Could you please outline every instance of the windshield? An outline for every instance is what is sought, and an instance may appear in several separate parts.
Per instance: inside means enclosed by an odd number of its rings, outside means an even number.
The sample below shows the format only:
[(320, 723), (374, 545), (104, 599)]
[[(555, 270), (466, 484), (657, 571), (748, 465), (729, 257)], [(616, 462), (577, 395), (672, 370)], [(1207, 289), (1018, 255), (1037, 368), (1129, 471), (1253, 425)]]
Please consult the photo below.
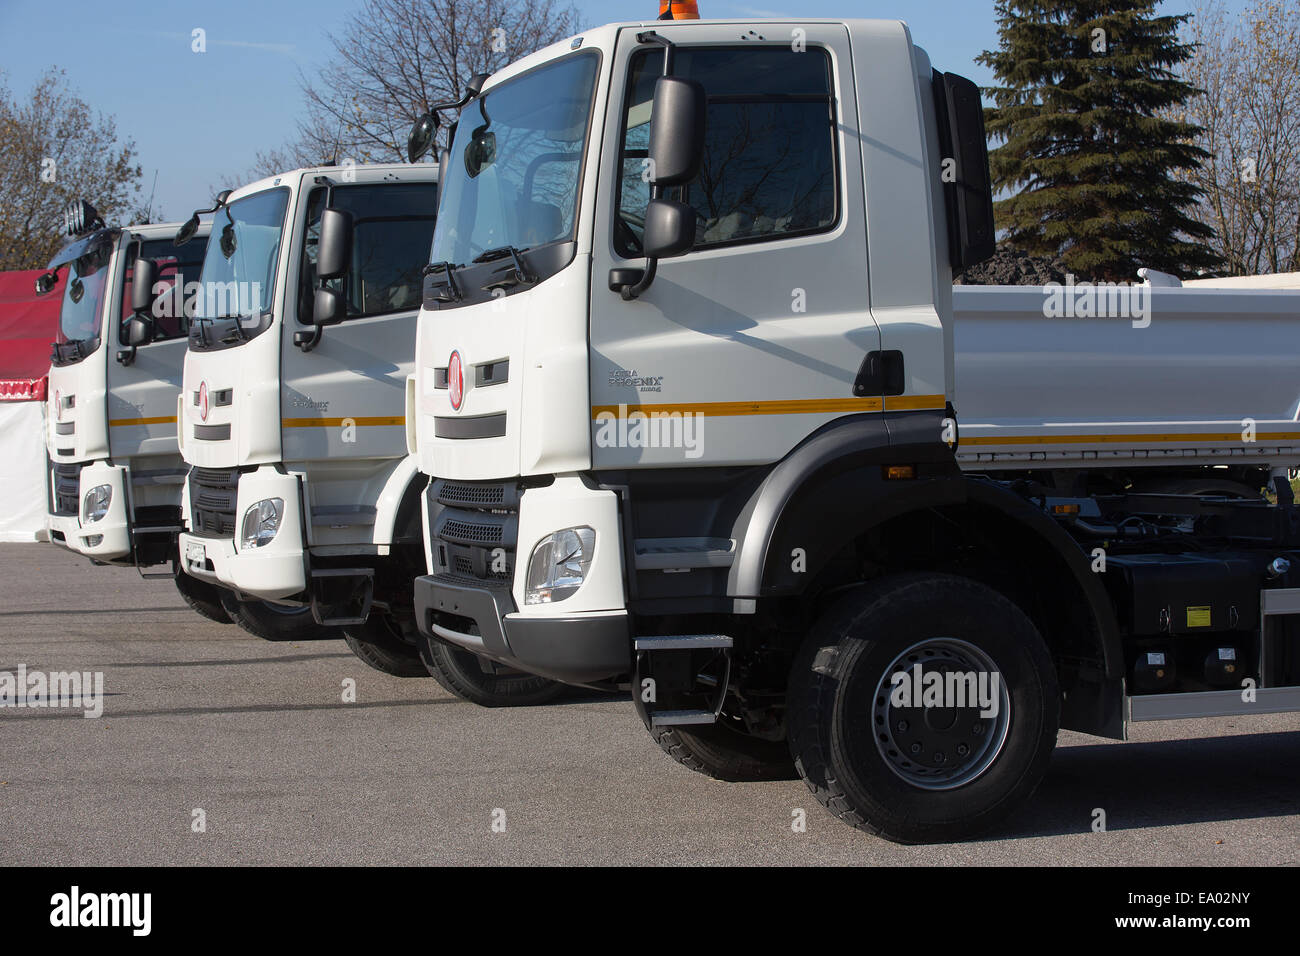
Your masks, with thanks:
[(81, 256), (70, 263), (60, 313), (58, 342), (90, 342), (98, 338), (102, 313), (102, 307), (110, 279), (109, 268), (114, 245), (111, 241), (94, 246)]
[(544, 66), (507, 82), (471, 102), (460, 117), (442, 187), (444, 193), (434, 234), (431, 261), (465, 265), (487, 252), (511, 246), (521, 250), (574, 237), (579, 181), (599, 60), (596, 53), (584, 53)]
[(275, 188), (239, 199), (215, 214), (203, 261), (200, 291), (193, 304), (195, 324), (191, 339), (198, 348), (237, 344), (269, 327), (279, 250), (289, 195), (288, 188)]

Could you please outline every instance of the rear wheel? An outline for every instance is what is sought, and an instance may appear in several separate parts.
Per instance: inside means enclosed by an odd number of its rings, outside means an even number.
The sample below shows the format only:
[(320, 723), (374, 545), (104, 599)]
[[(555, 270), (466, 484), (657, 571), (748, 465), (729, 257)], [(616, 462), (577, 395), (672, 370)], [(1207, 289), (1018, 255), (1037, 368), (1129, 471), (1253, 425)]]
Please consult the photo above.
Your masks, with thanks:
[(344, 640), (356, 656), (373, 668), (389, 675), (406, 678), (429, 678), (429, 672), (422, 661), (416, 644), (403, 637), (407, 630), (393, 616), (373, 609), (364, 623), (357, 625), (347, 625), (342, 628)]
[(650, 727), (651, 736), (667, 754), (688, 768), (720, 780), (735, 782), (794, 779), (797, 775), (787, 742), (758, 738), (730, 725), (721, 717), (720, 722), (711, 725)]
[(536, 705), (552, 701), (564, 691), (566, 685), (544, 678), (513, 670), (496, 670), (493, 665), (470, 652), (426, 637), (421, 643), (420, 653), (427, 670), (444, 689), (462, 699), (487, 707)]
[(976, 582), (944, 574), (887, 577), (841, 599), (816, 623), (793, 665), (789, 695), (789, 736), (798, 771), (821, 804), (850, 825), (901, 843), (945, 842), (967, 838), (1005, 819), (1028, 799), (1046, 771), (1058, 730), (1060, 701), (1056, 672), (1045, 644), (1028, 617), (1002, 595)]
[(315, 620), (309, 607), (289, 607), (262, 601), (243, 601), (227, 589), (221, 592), (222, 606), (231, 619), (250, 634), (269, 641), (306, 641), (324, 639), (336, 639), (342, 636), (337, 628), (320, 625)]
[(174, 576), (175, 586), (187, 605), (199, 615), (215, 622), (225, 624), (233, 623), (223, 606), (221, 599), (221, 590), (215, 586), (186, 574), (178, 570)]

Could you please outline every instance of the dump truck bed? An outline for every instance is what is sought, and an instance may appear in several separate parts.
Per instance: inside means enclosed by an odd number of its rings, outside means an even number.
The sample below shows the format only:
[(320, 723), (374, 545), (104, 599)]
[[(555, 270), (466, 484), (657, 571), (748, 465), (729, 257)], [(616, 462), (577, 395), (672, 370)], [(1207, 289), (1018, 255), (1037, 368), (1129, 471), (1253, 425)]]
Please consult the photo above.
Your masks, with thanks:
[(965, 470), (982, 471), (1050, 467), (1143, 466), (1169, 464), (1300, 465), (1300, 291), (1182, 287), (1116, 287), (954, 287), (955, 405), (960, 426), (959, 463)]

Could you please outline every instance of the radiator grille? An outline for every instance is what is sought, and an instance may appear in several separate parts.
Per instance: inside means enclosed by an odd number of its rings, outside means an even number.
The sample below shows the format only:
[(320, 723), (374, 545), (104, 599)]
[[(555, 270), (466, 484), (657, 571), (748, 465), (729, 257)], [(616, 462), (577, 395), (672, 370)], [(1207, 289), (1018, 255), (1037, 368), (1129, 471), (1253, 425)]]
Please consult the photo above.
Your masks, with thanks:
[(452, 482), (440, 479), (432, 482), (427, 492), (435, 576), (458, 583), (498, 588), (508, 586), (513, 578), (518, 532), (518, 505), (520, 490), (517, 484), (497, 482)]
[(54, 515), (59, 516), (76, 516), (79, 512), (79, 475), (83, 464), (77, 463), (52, 463), (52, 486), (54, 490)]
[(212, 538), (233, 538), (235, 532), (237, 489), (240, 471), (236, 469), (217, 469), (194, 467), (190, 473), (191, 531), (198, 536)]

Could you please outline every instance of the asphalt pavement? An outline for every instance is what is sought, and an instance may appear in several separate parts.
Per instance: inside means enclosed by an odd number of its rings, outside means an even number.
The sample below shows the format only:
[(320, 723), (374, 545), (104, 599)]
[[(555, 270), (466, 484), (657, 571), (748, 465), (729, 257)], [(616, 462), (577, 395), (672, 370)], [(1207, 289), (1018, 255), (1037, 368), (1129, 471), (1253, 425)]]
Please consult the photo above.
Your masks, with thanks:
[[(0, 545), (0, 671), (103, 673), (103, 715), (87, 720), (81, 707), (0, 707), (0, 860), (9, 865), (274, 864), (835, 864), (1296, 865), (1300, 860), (1300, 714), (1145, 724), (1124, 744), (1063, 732), (1048, 775), (1030, 804), (1004, 829), (966, 844), (903, 848), (849, 828), (822, 810), (800, 781), (732, 785), (712, 780), (674, 763), (652, 742), (626, 700), (576, 690), (559, 704), (523, 709), (484, 709), (451, 697), (429, 679), (397, 679), (375, 672), (353, 657), (342, 641), (270, 643), (194, 615), (168, 580), (142, 580), (134, 570), (95, 566), (50, 544)], [(1105, 812), (1105, 831), (1093, 830), (1098, 808)], [(355, 703), (343, 700), (350, 681), (355, 681)]]

